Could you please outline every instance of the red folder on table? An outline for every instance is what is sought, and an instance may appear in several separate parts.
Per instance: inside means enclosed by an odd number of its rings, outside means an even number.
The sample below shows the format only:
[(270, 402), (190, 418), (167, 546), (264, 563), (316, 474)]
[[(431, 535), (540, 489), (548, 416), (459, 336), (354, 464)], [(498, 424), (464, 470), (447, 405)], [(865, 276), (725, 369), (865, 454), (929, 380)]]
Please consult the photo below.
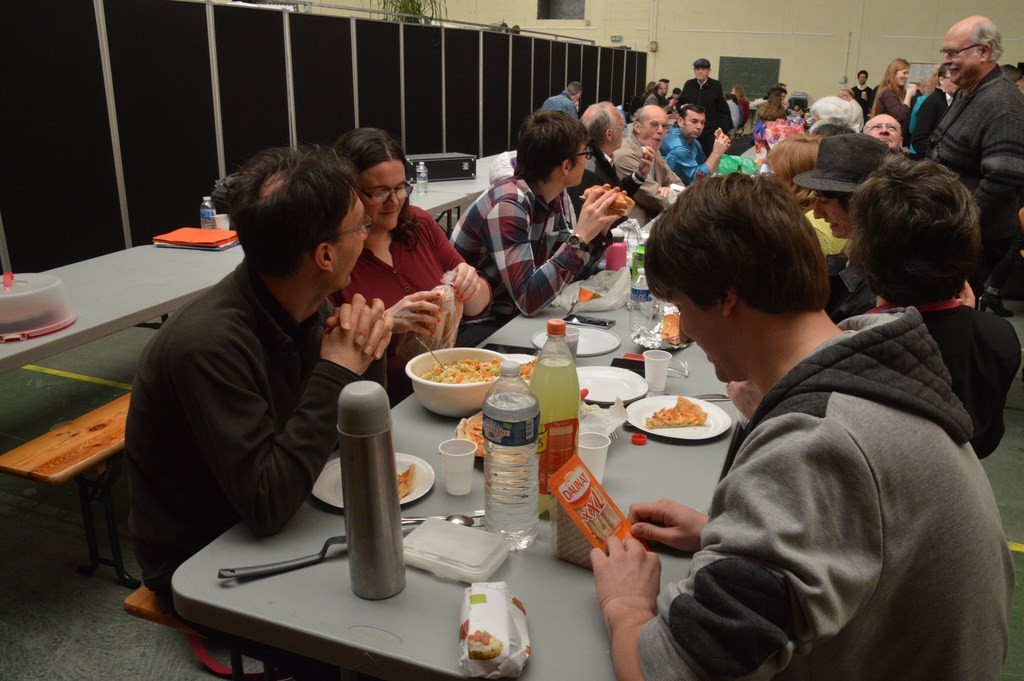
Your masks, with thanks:
[(239, 244), (236, 231), (231, 230), (204, 229), (189, 227), (183, 227), (168, 233), (156, 236), (152, 240), (157, 247), (188, 248), (203, 250), (224, 250)]

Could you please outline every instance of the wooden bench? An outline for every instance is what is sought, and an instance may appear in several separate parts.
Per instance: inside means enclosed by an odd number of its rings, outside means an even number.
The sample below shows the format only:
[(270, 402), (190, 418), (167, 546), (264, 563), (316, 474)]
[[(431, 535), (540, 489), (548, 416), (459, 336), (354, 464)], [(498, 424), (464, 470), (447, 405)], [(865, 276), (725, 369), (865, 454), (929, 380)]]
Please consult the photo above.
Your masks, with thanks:
[[(125, 439), (125, 427), (131, 394), (126, 394), (27, 443), (0, 455), (0, 472), (50, 484), (60, 484), (72, 478), (77, 482), (90, 555), (90, 564), (78, 567), (81, 574), (92, 574), (100, 564), (112, 566), (122, 584), (133, 588), (139, 586), (139, 581), (129, 576), (125, 571), (113, 503), (113, 485), (120, 475)], [(93, 501), (103, 506), (106, 518), (111, 558), (99, 556), (92, 506)]]
[(145, 586), (141, 586), (136, 589), (124, 600), (123, 605), (124, 611), (130, 615), (172, 628), (189, 635), (198, 635), (190, 627), (173, 613), (154, 591)]
[(130, 615), (180, 631), (188, 637), (190, 647), (199, 660), (214, 674), (240, 681), (251, 681), (257, 679), (274, 681), (277, 677), (272, 666), (264, 665), (264, 671), (260, 673), (245, 673), (241, 653), (234, 649), (230, 649), (230, 668), (224, 666), (212, 658), (203, 646), (203, 637), (192, 629), (182, 620), (176, 616), (156, 593), (145, 586), (138, 586), (123, 602), (123, 609)]

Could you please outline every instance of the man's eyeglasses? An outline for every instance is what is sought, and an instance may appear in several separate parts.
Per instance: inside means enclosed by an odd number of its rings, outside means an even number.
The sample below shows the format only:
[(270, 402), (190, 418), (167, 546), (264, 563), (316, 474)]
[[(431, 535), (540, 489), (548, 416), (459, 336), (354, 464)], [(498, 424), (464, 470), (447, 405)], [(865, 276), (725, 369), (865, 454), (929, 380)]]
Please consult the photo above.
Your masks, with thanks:
[(947, 57), (951, 59), (958, 57), (963, 52), (978, 47), (984, 47), (984, 44), (973, 44), (966, 47), (958, 49), (946, 48), (941, 48), (939, 51), (940, 55)]
[(652, 129), (663, 129), (667, 130), (672, 126), (672, 122), (666, 122), (662, 123), (660, 122), (652, 121), (644, 125)]
[(584, 159), (590, 160), (593, 156), (593, 151), (589, 148), (584, 151), (578, 153), (574, 156), (582, 156), (586, 158)]
[(347, 230), (343, 230), (339, 232), (339, 236), (343, 236), (350, 234), (365, 232), (369, 232), (372, 227), (373, 223), (372, 218), (366, 217), (363, 223), (360, 227), (354, 228)]
[(886, 129), (895, 132), (901, 130), (900, 126), (896, 124), (886, 123), (877, 123), (866, 126), (866, 130), (875, 130)]
[(359, 191), (376, 203), (385, 203), (393, 194), (397, 201), (403, 201), (410, 193), (411, 184), (407, 182), (398, 187), (390, 189), (377, 189), (370, 191), (364, 190), (360, 188)]

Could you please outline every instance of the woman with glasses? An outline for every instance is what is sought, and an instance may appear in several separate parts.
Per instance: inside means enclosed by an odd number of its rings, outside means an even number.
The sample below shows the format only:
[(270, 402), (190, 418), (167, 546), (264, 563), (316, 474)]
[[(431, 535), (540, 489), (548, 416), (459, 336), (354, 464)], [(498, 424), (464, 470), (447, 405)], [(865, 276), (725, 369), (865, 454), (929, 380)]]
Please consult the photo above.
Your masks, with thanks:
[(394, 317), (393, 336), (388, 351), (388, 392), (393, 405), (411, 393), (411, 383), (404, 371), (405, 360), (396, 354), (397, 345), (406, 332), (426, 336), (432, 334), (439, 319), (438, 293), (433, 291), (447, 271), (455, 271), (453, 286), (458, 298), (463, 299), (463, 318), (477, 316), (485, 312), (491, 301), (491, 288), (450, 244), (444, 231), (426, 212), (409, 204), (410, 186), (406, 178), (407, 159), (401, 146), (388, 132), (375, 128), (358, 128), (343, 135), (334, 145), (336, 153), (356, 166), (358, 192), (364, 207), (369, 231), (363, 250), (351, 274), (351, 283), (338, 293), (336, 302), (348, 302), (357, 292), (370, 299), (380, 297)]
[(909, 132), (908, 127), (911, 110), (911, 103), (917, 90), (916, 84), (907, 84), (910, 66), (908, 61), (897, 57), (890, 62), (876, 91), (875, 100), (869, 118), (882, 114), (890, 115), (900, 123), (902, 137), (906, 142), (909, 138)]

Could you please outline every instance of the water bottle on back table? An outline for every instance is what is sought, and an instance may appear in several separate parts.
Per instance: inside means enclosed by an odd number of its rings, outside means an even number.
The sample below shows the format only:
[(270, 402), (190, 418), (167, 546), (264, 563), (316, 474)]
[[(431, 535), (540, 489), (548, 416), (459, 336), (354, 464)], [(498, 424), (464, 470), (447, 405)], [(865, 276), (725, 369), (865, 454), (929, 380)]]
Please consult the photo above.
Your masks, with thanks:
[(210, 196), (204, 196), (199, 210), (200, 214), (200, 226), (204, 229), (216, 229), (216, 210)]
[(579, 428), (579, 383), (573, 358), (565, 338), (565, 322), (560, 319), (552, 319), (547, 321), (547, 341), (539, 354), (530, 385), (540, 404), (540, 428), (538, 442), (539, 470), (539, 513), (544, 514), (558, 501), (551, 500), (548, 478), (576, 453)]
[(631, 286), (630, 299), (631, 303), (630, 316), (630, 338), (635, 344), (651, 349), (660, 347), (661, 341), (659, 330), (659, 303), (652, 295), (649, 289), (644, 268), (640, 266), (635, 280)]
[(428, 191), (428, 169), (424, 162), (420, 161), (416, 167), (416, 194), (426, 194)]
[(488, 531), (502, 535), (511, 550), (529, 547), (536, 538), (539, 523), (537, 510), (538, 476), (537, 441), (540, 415), (539, 402), (520, 375), (520, 363), (510, 360), (501, 362), (501, 375), (483, 401), (484, 470), (485, 480), (485, 510)]

